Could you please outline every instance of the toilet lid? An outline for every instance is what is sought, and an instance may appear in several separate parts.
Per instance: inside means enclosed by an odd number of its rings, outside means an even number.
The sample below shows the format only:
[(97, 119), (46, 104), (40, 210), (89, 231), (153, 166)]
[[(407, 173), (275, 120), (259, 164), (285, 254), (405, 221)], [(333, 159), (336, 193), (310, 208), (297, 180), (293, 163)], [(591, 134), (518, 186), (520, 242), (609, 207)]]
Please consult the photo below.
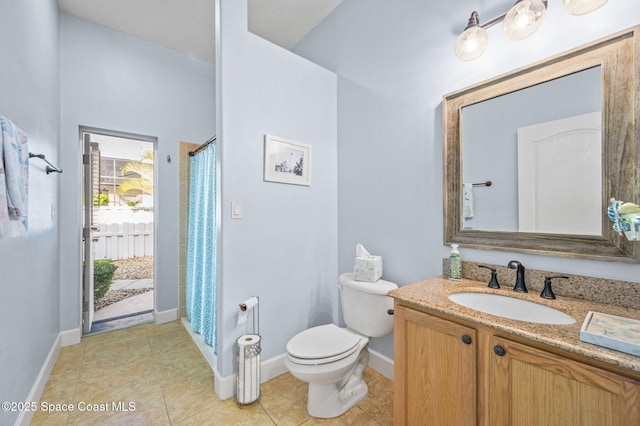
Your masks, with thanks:
[(294, 357), (301, 359), (319, 359), (333, 357), (350, 351), (356, 347), (360, 341), (359, 337), (332, 324), (319, 326), (308, 329), (294, 336), (287, 344), (287, 352)]

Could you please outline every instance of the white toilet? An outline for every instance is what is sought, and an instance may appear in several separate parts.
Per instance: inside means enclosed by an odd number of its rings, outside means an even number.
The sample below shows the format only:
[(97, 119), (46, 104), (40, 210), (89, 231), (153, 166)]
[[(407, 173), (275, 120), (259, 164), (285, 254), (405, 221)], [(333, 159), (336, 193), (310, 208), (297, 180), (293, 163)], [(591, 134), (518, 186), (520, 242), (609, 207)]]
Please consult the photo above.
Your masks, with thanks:
[(309, 383), (307, 410), (311, 416), (321, 418), (337, 417), (367, 396), (368, 388), (361, 376), (368, 363), (369, 355), (367, 345), (370, 337), (381, 337), (390, 333), (393, 329), (393, 316), (387, 311), (393, 308), (393, 299), (386, 294), (390, 291), (397, 288), (396, 284), (381, 279), (374, 283), (355, 281), (352, 273), (346, 273), (339, 276), (339, 289), (344, 320), (347, 327), (343, 329), (331, 324), (314, 327), (301, 332), (288, 341), (285, 365), (294, 377)]

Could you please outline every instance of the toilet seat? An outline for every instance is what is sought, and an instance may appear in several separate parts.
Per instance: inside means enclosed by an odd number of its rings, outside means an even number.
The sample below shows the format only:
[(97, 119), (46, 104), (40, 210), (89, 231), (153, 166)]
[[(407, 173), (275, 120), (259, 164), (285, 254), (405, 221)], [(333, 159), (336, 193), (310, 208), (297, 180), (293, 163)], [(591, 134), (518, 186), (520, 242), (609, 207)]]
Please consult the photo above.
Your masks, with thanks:
[(288, 341), (287, 347), (287, 351), (289, 355), (289, 359), (296, 364), (309, 365), (316, 365), (329, 363), (337, 361), (347, 357), (355, 352), (361, 347), (361, 343), (363, 338), (347, 331), (332, 324), (314, 327), (301, 332)]

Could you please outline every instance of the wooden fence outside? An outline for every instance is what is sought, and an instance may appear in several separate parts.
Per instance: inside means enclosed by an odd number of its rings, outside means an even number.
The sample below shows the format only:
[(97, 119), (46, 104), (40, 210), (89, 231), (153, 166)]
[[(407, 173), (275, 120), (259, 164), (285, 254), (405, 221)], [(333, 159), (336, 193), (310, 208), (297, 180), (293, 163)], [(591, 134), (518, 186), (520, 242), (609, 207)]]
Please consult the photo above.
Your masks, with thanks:
[(153, 223), (112, 223), (108, 224), (98, 224), (98, 230), (92, 233), (93, 239), (92, 245), (94, 252), (94, 259), (108, 259), (117, 260), (135, 257), (154, 256), (154, 251), (153, 242), (154, 238), (153, 231), (154, 228)]

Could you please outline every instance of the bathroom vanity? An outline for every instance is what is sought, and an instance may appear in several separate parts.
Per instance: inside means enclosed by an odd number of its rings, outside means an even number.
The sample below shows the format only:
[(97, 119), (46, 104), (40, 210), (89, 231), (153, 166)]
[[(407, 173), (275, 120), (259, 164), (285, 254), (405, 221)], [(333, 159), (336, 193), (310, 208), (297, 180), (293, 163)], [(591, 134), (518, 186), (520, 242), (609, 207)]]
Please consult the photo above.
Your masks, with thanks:
[[(500, 289), (489, 289), (485, 283), (467, 279), (457, 282), (438, 277), (399, 288), (389, 293), (395, 300), (394, 424), (399, 425), (608, 425), (640, 426), (640, 357), (580, 341), (580, 329), (589, 310), (640, 320), (639, 310), (560, 296), (554, 300), (541, 299), (536, 291), (516, 295), (508, 285)], [(572, 324), (544, 324), (509, 319), (464, 307), (450, 300), (448, 295), (462, 292), (485, 292), (523, 299), (562, 311), (577, 320)]]
[[(640, 128), (637, 124), (640, 101), (640, 25), (443, 96), (444, 209), (444, 244), (476, 249), (634, 263), (640, 263), (640, 245), (615, 231), (608, 223), (606, 208), (612, 197), (634, 201), (639, 193)], [(590, 311), (640, 320), (640, 284), (558, 274), (526, 270), (530, 293), (514, 293), (513, 283), (520, 280), (524, 291), (525, 269), (518, 267), (518, 278), (502, 266), (500, 274), (501, 289), (488, 288), (485, 268), (463, 261), (463, 281), (456, 282), (437, 277), (389, 292), (395, 300), (395, 390), (394, 413), (396, 425), (605, 425), (640, 426), (640, 357), (580, 341), (581, 326)], [(555, 309), (560, 319), (567, 313), (575, 323), (540, 323), (535, 320), (549, 313), (539, 306)], [(458, 301), (493, 298), (484, 311), (454, 302), (448, 295), (465, 292), (471, 294), (452, 297)], [(503, 304), (520, 305), (512, 310), (530, 310), (531, 317), (496, 315)], [(591, 146), (592, 167), (574, 153), (590, 151), (569, 145), (569, 139)], [(543, 299), (538, 294), (553, 295), (549, 281), (558, 277), (558, 299)], [(577, 214), (591, 222), (573, 230)], [(564, 170), (594, 171), (581, 178)], [(535, 154), (527, 154), (535, 142), (543, 140)], [(589, 194), (578, 193), (576, 188), (589, 188)], [(540, 136), (543, 129), (552, 128), (550, 135)], [(477, 291), (500, 296), (476, 296)], [(532, 309), (522, 299), (536, 304)], [(574, 125), (584, 118), (586, 124)], [(577, 195), (570, 201), (566, 194)], [(577, 165), (568, 167), (568, 159)]]

